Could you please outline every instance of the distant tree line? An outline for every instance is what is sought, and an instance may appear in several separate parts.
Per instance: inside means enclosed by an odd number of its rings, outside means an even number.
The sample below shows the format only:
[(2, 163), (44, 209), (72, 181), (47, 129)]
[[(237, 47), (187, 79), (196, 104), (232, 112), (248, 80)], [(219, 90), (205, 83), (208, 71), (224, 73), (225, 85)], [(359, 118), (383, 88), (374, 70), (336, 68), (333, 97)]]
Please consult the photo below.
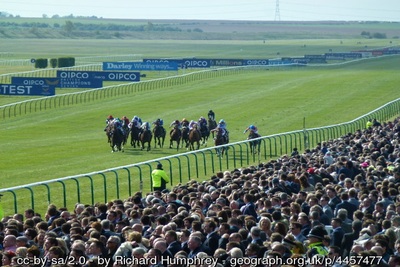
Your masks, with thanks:
[[(140, 32), (145, 31), (172, 31), (179, 32), (184, 31), (178, 27), (174, 27), (166, 25), (160, 25), (149, 22), (143, 25), (129, 25), (106, 23), (108, 24), (102, 24), (84, 23), (78, 22), (66, 21), (64, 27), (80, 31), (136, 31)], [(47, 23), (31, 22), (24, 22), (20, 23), (3, 21), (0, 23), (0, 27), (26, 28), (50, 28), (57, 29), (63, 27), (57, 23), (52, 24)]]

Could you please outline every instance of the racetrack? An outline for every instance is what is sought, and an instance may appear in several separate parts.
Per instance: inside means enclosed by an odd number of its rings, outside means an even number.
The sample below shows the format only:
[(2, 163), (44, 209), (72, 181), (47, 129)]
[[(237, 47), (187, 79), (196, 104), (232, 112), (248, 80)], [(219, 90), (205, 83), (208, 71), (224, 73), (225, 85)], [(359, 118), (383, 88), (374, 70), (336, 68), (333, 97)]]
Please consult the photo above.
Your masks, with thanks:
[(264, 72), (256, 72), (204, 80), (180, 86), (135, 93), (129, 96), (111, 98), (90, 103), (59, 108), (9, 119), (3, 121), (0, 131), (3, 140), (0, 144), (0, 154), (1, 184), (8, 187), (111, 168), (175, 154), (176, 150), (166, 147), (154, 149), (148, 152), (126, 147), (124, 153), (112, 153), (103, 130), (105, 125), (105, 118), (110, 114), (121, 117), (125, 115), (131, 118), (136, 114), (146, 121), (153, 121), (161, 117), (167, 126), (172, 120), (185, 118), (197, 120), (201, 116), (205, 116), (210, 108), (216, 112), (217, 119), (223, 118), (227, 122), (232, 142), (246, 139), (242, 131), (250, 124), (257, 125), (261, 134), (266, 135), (304, 128), (302, 119), (306, 118), (306, 127), (324, 126), (351, 120), (376, 108), (391, 100), (398, 98), (399, 70), (398, 57), (376, 59), (335, 67), (269, 70)]

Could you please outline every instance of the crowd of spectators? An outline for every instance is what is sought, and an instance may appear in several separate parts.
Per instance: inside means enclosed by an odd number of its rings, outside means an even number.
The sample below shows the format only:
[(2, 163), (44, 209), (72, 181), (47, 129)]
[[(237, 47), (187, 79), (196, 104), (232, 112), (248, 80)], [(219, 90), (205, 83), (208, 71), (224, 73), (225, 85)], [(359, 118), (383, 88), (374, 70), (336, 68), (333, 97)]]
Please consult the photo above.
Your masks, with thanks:
[(94, 205), (76, 204), (74, 210), (49, 205), (44, 217), (29, 208), (24, 213), (6, 217), (0, 222), (1, 266), (113, 266), (117, 267), (176, 266), (257, 266), (357, 266), (400, 266), (400, 123), (398, 118), (390, 122), (381, 123), (375, 120), (369, 123), (366, 128), (333, 140), (325, 141), (315, 147), (301, 152), (294, 148), (292, 153), (258, 165), (216, 173), (208, 180), (201, 182), (195, 180), (167, 189), (144, 194), (138, 192), (124, 200), (120, 199)]

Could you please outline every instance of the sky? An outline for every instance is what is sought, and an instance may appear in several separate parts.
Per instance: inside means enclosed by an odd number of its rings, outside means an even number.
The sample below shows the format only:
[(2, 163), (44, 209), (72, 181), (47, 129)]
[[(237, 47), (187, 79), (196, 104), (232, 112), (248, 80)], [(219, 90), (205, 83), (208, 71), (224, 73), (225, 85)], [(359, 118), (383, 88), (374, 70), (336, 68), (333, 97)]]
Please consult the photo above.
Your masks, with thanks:
[(287, 21), (314, 21), (323, 20), (356, 21), (400, 21), (400, 0), (195, 0), (146, 0), (142, 1), (128, 0), (0, 0), (0, 12), (5, 12), (23, 17), (42, 17), (45, 13), (49, 18), (54, 15), (65, 16), (71, 15), (78, 16), (95, 16), (101, 18), (140, 19), (184, 19), (215, 20), (237, 20), (270, 21), (276, 20)]

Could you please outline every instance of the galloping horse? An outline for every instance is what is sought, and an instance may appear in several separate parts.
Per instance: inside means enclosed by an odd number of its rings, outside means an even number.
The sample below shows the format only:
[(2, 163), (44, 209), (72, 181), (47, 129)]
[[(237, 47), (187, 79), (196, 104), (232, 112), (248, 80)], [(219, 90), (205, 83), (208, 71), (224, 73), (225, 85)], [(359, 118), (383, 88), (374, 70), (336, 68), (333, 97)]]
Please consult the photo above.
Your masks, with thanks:
[(208, 120), (208, 129), (212, 134), (213, 139), (214, 137), (214, 131), (211, 130), (214, 130), (217, 126), (217, 122), (215, 120), (209, 119)]
[(140, 146), (140, 140), (139, 138), (140, 128), (133, 126), (132, 126), (130, 130), (131, 134), (131, 146), (133, 146), (135, 148)]
[(207, 141), (210, 135), (210, 132), (208, 127), (207, 124), (200, 124), (200, 131), (201, 135), (202, 145), (207, 145)]
[(155, 144), (155, 149), (157, 146), (157, 142), (160, 148), (162, 148), (163, 147), (166, 134), (166, 131), (164, 127), (160, 125), (156, 124), (154, 128), (153, 129), (154, 140)]
[[(260, 152), (260, 150), (261, 140), (255, 140), (250, 142), (249, 141), (250, 149), (251, 153), (252, 153), (256, 154)], [(253, 132), (255, 131), (250, 131), (250, 132), (247, 139), (249, 140), (261, 137), (261, 135), (257, 133)]]
[(179, 150), (179, 147), (182, 133), (178, 126), (175, 126), (170, 132), (170, 148), (174, 147), (173, 146), (173, 142), (174, 140), (177, 144), (177, 150)]
[(197, 150), (200, 148), (200, 144), (201, 136), (200, 131), (196, 128), (194, 128), (190, 130), (189, 135), (189, 149), (191, 150), (195, 150), (194, 145), (195, 142), (197, 145), (196, 151)]
[(141, 144), (141, 150), (145, 149), (144, 148), (145, 143), (148, 143), (147, 151), (150, 151), (151, 147), (152, 133), (149, 129), (144, 129), (140, 132), (139, 137)]
[[(215, 143), (215, 146), (219, 146), (221, 145), (228, 144), (229, 143), (229, 139), (225, 136), (223, 134), (224, 130), (220, 128), (217, 128), (213, 130), (216, 132), (216, 135), (214, 139)], [(216, 152), (218, 156), (222, 157), (225, 152), (228, 148), (229, 147), (223, 147), (219, 148), (216, 148)]]
[(123, 145), (124, 139), (125, 138), (123, 133), (121, 129), (119, 129), (112, 123), (110, 123), (106, 128), (106, 133), (108, 137), (108, 142), (109, 142), (112, 149), (112, 152), (119, 151), (124, 151)]
[(186, 148), (190, 147), (189, 146), (189, 128), (187, 126), (183, 126), (182, 129), (182, 133), (181, 131), (182, 135), (181, 136), (182, 146), (183, 148), (184, 143)]

